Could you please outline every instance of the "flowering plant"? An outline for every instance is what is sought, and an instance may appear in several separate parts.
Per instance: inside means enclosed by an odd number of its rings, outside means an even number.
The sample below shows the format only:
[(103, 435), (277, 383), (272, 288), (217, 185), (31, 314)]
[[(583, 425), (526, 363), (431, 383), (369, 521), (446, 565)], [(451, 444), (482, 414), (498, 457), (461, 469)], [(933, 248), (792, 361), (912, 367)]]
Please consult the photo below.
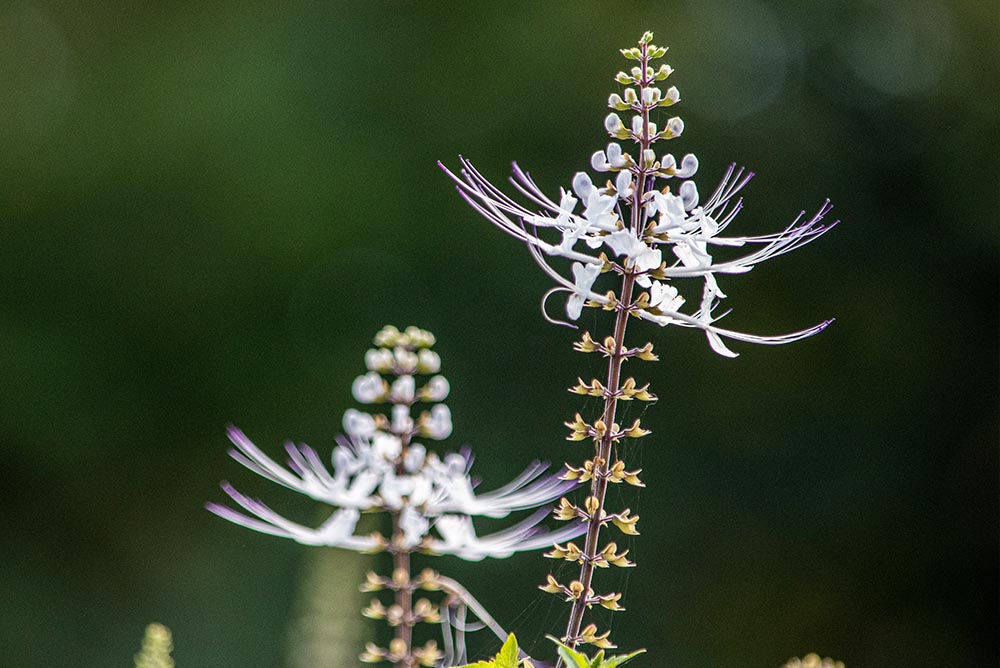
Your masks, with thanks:
[[(535, 261), (556, 284), (542, 299), (542, 312), (552, 323), (574, 325), (548, 316), (544, 303), (555, 293), (566, 294), (565, 311), (570, 322), (578, 320), (586, 306), (614, 313), (610, 335), (598, 338), (585, 331), (573, 347), (581, 353), (599, 353), (608, 361), (604, 379), (576, 380), (572, 393), (604, 399), (600, 414), (588, 420), (579, 413), (568, 423), (570, 441), (592, 441), (594, 454), (580, 466), (567, 464), (563, 477), (590, 486), (582, 505), (562, 497), (555, 513), (559, 520), (583, 522), (587, 527), (584, 544), (557, 544), (545, 556), (577, 564), (579, 577), (565, 583), (550, 574), (541, 589), (563, 597), (571, 605), (558, 666), (571, 664), (567, 654), (584, 642), (602, 649), (616, 647), (606, 631), (600, 632), (594, 623), (584, 626), (585, 615), (595, 604), (614, 611), (621, 610), (621, 592), (595, 592), (595, 570), (606, 566), (634, 567), (614, 541), (604, 542), (603, 531), (611, 525), (624, 535), (636, 535), (638, 518), (628, 508), (615, 512), (606, 507), (608, 485), (623, 483), (641, 486), (640, 470), (629, 470), (618, 444), (650, 434), (636, 419), (629, 427), (617, 423), (619, 401), (657, 401), (648, 384), (621, 375), (627, 361), (657, 361), (652, 344), (627, 346), (626, 331), (630, 318), (703, 331), (712, 350), (725, 357), (737, 357), (726, 340), (772, 345), (789, 343), (817, 334), (830, 324), (830, 319), (797, 332), (774, 336), (743, 333), (717, 324), (728, 312), (717, 313), (725, 296), (717, 276), (750, 272), (758, 264), (808, 244), (835, 227), (822, 221), (832, 208), (827, 200), (809, 217), (804, 212), (778, 232), (755, 235), (724, 236), (743, 206), (737, 195), (754, 175), (731, 165), (711, 195), (703, 202), (693, 178), (700, 164), (695, 155), (658, 154), (653, 145), (680, 137), (685, 127), (680, 117), (669, 117), (660, 128), (653, 115), (681, 101), (677, 87), (659, 88), (674, 70), (667, 64), (653, 65), (668, 49), (652, 44), (652, 33), (646, 32), (635, 46), (620, 53), (637, 64), (614, 78), (624, 89), (609, 96), (604, 128), (613, 141), (590, 157), (591, 169), (614, 176), (601, 185), (581, 170), (554, 200), (537, 187), (529, 173), (514, 163), (511, 183), (525, 204), (504, 193), (463, 157), (458, 174), (441, 165), (470, 206), (497, 227), (525, 244)], [(682, 284), (690, 279), (700, 282), (700, 296)], [(569, 260), (568, 268), (556, 268), (552, 260)], [(608, 283), (606, 290), (595, 287), (600, 279)], [(698, 304), (695, 309), (684, 309), (689, 300)], [(621, 111), (633, 115), (623, 122)], [(628, 150), (619, 141), (633, 142)]]
[[(693, 180), (699, 162), (692, 153), (680, 158), (654, 151), (655, 143), (680, 137), (685, 126), (679, 117), (667, 118), (661, 130), (653, 115), (681, 100), (677, 89), (657, 87), (673, 73), (668, 65), (653, 66), (666, 52), (647, 31), (636, 46), (621, 53), (637, 65), (614, 77), (624, 88), (609, 97), (604, 127), (613, 140), (634, 142), (629, 151), (616, 141), (591, 156), (592, 170), (614, 175), (602, 185), (580, 171), (556, 199), (549, 198), (515, 162), (512, 185), (527, 203), (520, 203), (492, 184), (465, 158), (457, 174), (442, 165), (463, 198), (489, 221), (525, 244), (534, 259), (556, 284), (542, 299), (543, 315), (552, 322), (572, 327), (587, 307), (612, 313), (610, 333), (602, 337), (584, 331), (573, 348), (580, 353), (602, 355), (607, 362), (604, 378), (578, 379), (569, 392), (601, 399), (600, 414), (586, 418), (579, 413), (566, 423), (569, 441), (591, 442), (592, 454), (579, 465), (567, 463), (561, 475), (547, 474), (548, 465), (536, 461), (510, 483), (493, 492), (476, 493), (470, 450), (440, 456), (415, 439), (446, 440), (452, 433), (451, 413), (443, 402), (450, 390), (428, 332), (414, 328), (383, 328), (365, 357), (367, 372), (353, 383), (354, 399), (364, 404), (389, 406), (387, 412), (347, 410), (330, 471), (313, 448), (288, 443), (286, 467), (276, 462), (235, 427), (229, 430), (233, 458), (258, 475), (336, 509), (316, 528), (293, 522), (224, 482), (222, 487), (239, 509), (208, 503), (211, 512), (247, 528), (303, 543), (391, 554), (392, 575), (369, 574), (363, 590), (394, 592), (391, 605), (375, 598), (363, 614), (389, 622), (394, 636), (387, 649), (370, 642), (361, 660), (392, 663), (396, 668), (451, 666), (468, 660), (464, 639), (469, 611), (505, 642), (494, 659), (470, 664), (466, 668), (536, 668), (546, 665), (528, 656), (462, 585), (429, 569), (414, 575), (411, 558), (416, 553), (451, 555), (468, 560), (509, 557), (513, 552), (549, 548), (546, 557), (571, 563), (578, 577), (565, 582), (550, 574), (540, 588), (570, 603), (565, 631), (556, 639), (557, 667), (608, 668), (629, 662), (644, 651), (606, 656), (617, 645), (586, 616), (595, 605), (613, 611), (623, 610), (621, 592), (596, 590), (598, 569), (636, 566), (607, 532), (637, 536), (639, 517), (628, 508), (614, 510), (607, 505), (609, 487), (620, 484), (642, 487), (641, 469), (631, 469), (620, 445), (649, 435), (638, 418), (630, 425), (619, 424), (619, 402), (657, 402), (649, 384), (622, 375), (627, 362), (659, 360), (652, 343), (627, 345), (626, 330), (631, 318), (704, 332), (712, 350), (727, 358), (737, 357), (728, 341), (775, 345), (797, 341), (821, 332), (831, 320), (788, 334), (767, 337), (720, 327), (719, 303), (726, 298), (718, 277), (748, 272), (760, 263), (811, 243), (836, 225), (822, 222), (832, 207), (825, 201), (812, 216), (801, 215), (776, 233), (724, 236), (743, 206), (738, 194), (754, 175), (732, 165), (704, 203)], [(483, 537), (474, 530), (474, 517), (506, 518), (511, 512), (533, 510), (525, 520)], [(357, 532), (361, 513), (387, 513), (391, 522), (391, 534)], [(441, 623), (443, 651), (433, 639), (418, 647), (414, 641), (413, 626), (425, 622)], [(557, 293), (565, 294), (566, 322), (548, 316), (544, 302)], [(443, 601), (412, 600), (416, 590), (444, 592)], [(550, 531), (540, 525), (551, 510), (564, 527)], [(809, 655), (786, 665), (814, 665), (819, 656)], [(578, 485), (586, 490), (583, 500), (571, 500)], [(596, 647), (592, 656), (579, 649), (584, 643)], [(693, 278), (699, 289), (694, 292), (684, 284)], [(618, 112), (633, 113), (627, 125)], [(413, 413), (422, 402), (430, 408)], [(572, 541), (583, 534), (583, 546)]]
[[(369, 591), (393, 590), (394, 602), (387, 607), (376, 597), (364, 611), (365, 616), (386, 620), (396, 633), (387, 649), (370, 643), (361, 659), (374, 663), (386, 660), (400, 666), (452, 664), (465, 660), (464, 635), (467, 609), (503, 638), (503, 631), (466, 589), (455, 581), (428, 569), (414, 575), (410, 556), (417, 552), (435, 555), (453, 555), (463, 559), (506, 558), (519, 551), (535, 550), (579, 535), (586, 529), (578, 523), (551, 532), (539, 525), (550, 511), (549, 504), (576, 484), (547, 473), (548, 465), (535, 461), (510, 483), (492, 492), (476, 493), (477, 481), (469, 475), (473, 459), (470, 449), (440, 456), (415, 439), (444, 440), (452, 434), (451, 413), (443, 402), (450, 390), (448, 381), (440, 374), (440, 357), (431, 349), (435, 341), (430, 333), (410, 326), (403, 332), (387, 326), (373, 339), (376, 347), (365, 354), (367, 373), (357, 378), (352, 387), (355, 399), (364, 404), (389, 404), (389, 415), (348, 409), (343, 419), (345, 433), (332, 453), (332, 474), (314, 449), (287, 442), (288, 466), (276, 462), (235, 427), (230, 427), (231, 456), (253, 473), (337, 509), (317, 528), (309, 527), (283, 517), (262, 502), (243, 495), (226, 481), (221, 486), (240, 510), (214, 503), (206, 504), (210, 511), (241, 526), (308, 545), (335, 547), (364, 552), (389, 552), (394, 560), (391, 577), (370, 573), (362, 589)], [(535, 510), (529, 517), (499, 532), (479, 537), (474, 528), (472, 517), (502, 518), (521, 510)], [(377, 532), (360, 535), (355, 532), (362, 512), (389, 514), (392, 528), (389, 537)], [(442, 624), (444, 652), (433, 639), (419, 648), (412, 644), (412, 628), (422, 622)], [(412, 600), (416, 589), (446, 592), (444, 610), (425, 599)], [(413, 408), (422, 402), (434, 405), (414, 416)], [(416, 377), (425, 378), (418, 390)]]

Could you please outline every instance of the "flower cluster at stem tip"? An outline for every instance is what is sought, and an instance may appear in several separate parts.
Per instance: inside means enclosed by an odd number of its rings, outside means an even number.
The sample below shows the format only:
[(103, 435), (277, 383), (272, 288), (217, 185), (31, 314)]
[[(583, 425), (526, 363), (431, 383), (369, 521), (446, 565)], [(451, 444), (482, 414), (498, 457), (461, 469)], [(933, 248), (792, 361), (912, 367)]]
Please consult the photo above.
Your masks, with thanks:
[[(744, 205), (737, 195), (754, 175), (732, 164), (708, 199), (702, 198), (693, 179), (700, 161), (690, 152), (678, 160), (672, 153), (659, 153), (654, 145), (681, 137), (685, 123), (677, 116), (667, 118), (661, 127), (652, 120), (654, 114), (681, 101), (677, 87), (659, 88), (674, 70), (668, 65), (652, 66), (668, 49), (651, 44), (652, 34), (647, 32), (637, 47), (621, 50), (624, 56), (639, 63), (614, 78), (624, 89), (609, 96), (604, 128), (613, 141), (590, 157), (592, 171), (610, 175), (602, 185), (584, 171), (577, 172), (555, 200), (542, 192), (528, 173), (514, 162), (511, 184), (528, 203), (522, 204), (491, 183), (466, 159), (460, 158), (461, 168), (457, 174), (440, 165), (456, 184), (461, 196), (490, 222), (526, 244), (535, 260), (557, 285), (546, 294), (567, 293), (566, 314), (570, 321), (578, 320), (584, 307), (627, 310), (629, 315), (660, 325), (703, 330), (713, 351), (728, 358), (738, 355), (726, 345), (725, 339), (770, 345), (789, 343), (817, 334), (833, 321), (828, 320), (803, 330), (776, 336), (757, 335), (724, 328), (717, 323), (729, 312), (717, 312), (726, 296), (716, 277), (749, 272), (758, 264), (808, 244), (837, 225), (822, 222), (832, 208), (827, 200), (811, 216), (803, 212), (779, 232), (755, 235), (724, 235)], [(644, 291), (629, 301), (619, 292), (598, 290), (595, 286), (603, 273), (631, 278)], [(682, 279), (700, 279), (702, 289), (696, 299), (681, 285)], [(547, 258), (563, 258), (571, 261), (569, 276), (553, 267)], [(684, 310), (692, 299), (698, 306)]]

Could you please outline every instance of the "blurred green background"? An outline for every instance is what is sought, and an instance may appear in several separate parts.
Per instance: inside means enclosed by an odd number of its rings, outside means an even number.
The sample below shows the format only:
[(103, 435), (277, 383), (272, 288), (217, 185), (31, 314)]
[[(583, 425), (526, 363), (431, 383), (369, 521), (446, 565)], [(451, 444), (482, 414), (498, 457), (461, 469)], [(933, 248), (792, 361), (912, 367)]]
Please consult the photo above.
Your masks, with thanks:
[[(628, 610), (610, 622), (622, 648), (649, 647), (647, 666), (769, 668), (812, 650), (842, 658), (850, 668), (997, 666), (997, 393), (998, 15), (993, 2), (929, 0), (470, 3), (53, 2), (0, 3), (0, 431), (3, 447), (0, 584), (0, 662), (12, 667), (129, 665), (147, 621), (159, 620), (174, 629), (180, 668), (292, 666), (296, 619), (317, 599), (332, 609), (354, 605), (359, 563), (227, 525), (201, 508), (224, 478), (306, 518), (314, 506), (255, 479), (226, 456), (225, 424), (232, 421), (273, 454), (288, 437), (329, 452), (371, 336), (383, 323), (420, 325), (437, 333), (457, 429), (448, 447), (472, 444), (485, 485), (498, 485), (534, 457), (580, 462), (586, 450), (565, 442), (562, 424), (582, 403), (564, 390), (577, 376), (598, 373), (599, 361), (570, 352), (575, 333), (544, 323), (537, 304), (549, 284), (524, 250), (469, 211), (434, 164), (463, 154), (500, 182), (515, 158), (554, 193), (607, 141), (601, 122), (623, 48), (649, 28), (669, 50), (687, 131), (669, 150), (698, 152), (703, 195), (732, 160), (756, 170), (739, 229), (770, 232), (830, 196), (845, 223), (819, 243), (724, 282), (732, 327), (763, 333), (787, 332), (835, 315), (838, 323), (815, 339), (779, 349), (739, 345), (740, 359), (722, 360), (694, 332), (632, 327), (636, 343), (652, 338), (664, 361), (633, 370), (662, 398), (643, 418), (654, 432), (638, 452), (648, 489), (614, 499), (643, 515), (643, 536), (630, 545), (640, 565), (621, 580)], [(534, 589), (553, 564), (531, 554), (476, 566), (445, 558), (434, 565), (462, 581), (533, 650), (561, 628), (566, 607)], [(354, 650), (314, 665), (356, 665)], [(588, 311), (582, 325), (602, 333), (608, 322)], [(481, 634), (472, 649), (483, 655), (497, 646)], [(345, 632), (352, 609), (330, 631)]]

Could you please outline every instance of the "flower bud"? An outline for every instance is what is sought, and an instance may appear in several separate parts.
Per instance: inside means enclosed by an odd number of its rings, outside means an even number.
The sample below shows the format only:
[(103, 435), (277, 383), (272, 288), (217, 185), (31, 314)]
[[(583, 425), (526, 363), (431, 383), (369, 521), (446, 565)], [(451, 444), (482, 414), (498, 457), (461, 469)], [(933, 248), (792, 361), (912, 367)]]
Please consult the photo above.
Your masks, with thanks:
[(450, 389), (450, 384), (444, 376), (437, 375), (431, 378), (421, 391), (421, 399), (427, 401), (438, 402), (443, 400), (448, 396)]
[(666, 92), (663, 98), (659, 103), (659, 106), (670, 106), (680, 101), (680, 95), (678, 89), (672, 86)]
[(622, 111), (629, 109), (629, 105), (624, 101), (622, 99), (617, 93), (614, 93), (609, 96), (608, 105), (610, 108)]
[(387, 325), (380, 330), (375, 336), (373, 341), (376, 346), (383, 347), (391, 347), (395, 346), (400, 335), (399, 331), (395, 326)]
[(427, 349), (423, 349), (418, 352), (417, 365), (417, 371), (420, 373), (437, 373), (440, 369), (441, 363), (439, 355), (435, 352)]
[(366, 352), (365, 357), (365, 362), (366, 368), (370, 371), (386, 373), (392, 369), (393, 359), (391, 351), (385, 348), (371, 349)]
[(673, 117), (668, 120), (665, 134), (666, 138), (672, 138), (680, 136), (682, 134), (684, 127), (684, 123), (682, 119), (678, 117)]
[(606, 130), (611, 136), (624, 139), (628, 136), (628, 134), (621, 120), (617, 114), (611, 113), (606, 117), (604, 125)]

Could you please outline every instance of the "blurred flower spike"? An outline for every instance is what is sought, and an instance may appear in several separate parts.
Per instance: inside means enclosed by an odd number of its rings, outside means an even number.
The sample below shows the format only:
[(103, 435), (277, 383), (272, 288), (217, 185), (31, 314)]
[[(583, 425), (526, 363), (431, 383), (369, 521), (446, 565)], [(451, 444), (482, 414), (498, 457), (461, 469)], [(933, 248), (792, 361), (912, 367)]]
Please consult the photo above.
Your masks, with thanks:
[(845, 664), (840, 661), (836, 661), (830, 658), (820, 658), (819, 654), (811, 653), (800, 659), (796, 657), (791, 659), (782, 666), (782, 668), (845, 668)]
[[(383, 328), (374, 338), (375, 347), (365, 354), (366, 373), (356, 378), (351, 389), (356, 400), (373, 408), (369, 413), (349, 408), (343, 416), (344, 434), (332, 452), (332, 472), (313, 448), (288, 442), (286, 465), (279, 464), (234, 427), (229, 427), (233, 458), (255, 474), (336, 509), (315, 529), (285, 518), (260, 501), (246, 496), (224, 481), (221, 486), (239, 509), (209, 502), (207, 509), (224, 519), (259, 532), (290, 539), (306, 545), (327, 546), (363, 552), (388, 552), (393, 556), (391, 577), (369, 572), (362, 591), (393, 593), (393, 602), (387, 605), (377, 595), (362, 612), (364, 616), (385, 621), (393, 630), (393, 638), (385, 648), (369, 642), (360, 657), (365, 663), (388, 663), (409, 668), (454, 665), (466, 661), (465, 632), (487, 627), (502, 639), (507, 634), (463, 585), (428, 568), (414, 576), (411, 554), (453, 555), (470, 561), (511, 556), (514, 552), (536, 550), (581, 535), (587, 528), (580, 521), (551, 532), (541, 525), (554, 502), (578, 483), (548, 473), (548, 464), (536, 461), (506, 485), (490, 492), (476, 493), (477, 481), (469, 475), (473, 459), (470, 449), (440, 456), (415, 439), (445, 440), (453, 431), (451, 412), (443, 402), (451, 391), (448, 381), (440, 374), (441, 358), (431, 349), (436, 340), (430, 333), (411, 326), (402, 331), (392, 326)], [(484, 536), (477, 535), (472, 517), (506, 518), (511, 512), (533, 510), (527, 518), (507, 528)], [(360, 514), (385, 512), (391, 521), (391, 535), (358, 532)], [(434, 639), (415, 646), (412, 628), (419, 623), (440, 624), (443, 651)], [(440, 604), (413, 596), (418, 591), (442, 593)], [(470, 624), (469, 613), (480, 620)]]
[[(305, 526), (283, 517), (262, 502), (242, 494), (226, 481), (221, 486), (240, 510), (214, 503), (207, 504), (208, 510), (232, 522), (262, 533), (291, 539), (306, 545), (330, 546), (359, 551), (410, 551), (454, 555), (467, 560), (510, 557), (514, 552), (539, 549), (580, 534), (585, 529), (577, 524), (550, 533), (539, 525), (549, 511), (548, 505), (577, 484), (547, 473), (548, 464), (535, 461), (516, 478), (496, 491), (476, 493), (477, 481), (469, 475), (474, 456), (468, 448), (441, 456), (413, 439), (444, 440), (452, 434), (452, 415), (443, 401), (451, 390), (447, 380), (439, 374), (440, 358), (431, 348), (435, 338), (428, 332), (411, 327), (402, 332), (387, 326), (374, 339), (376, 346), (364, 355), (368, 371), (353, 383), (353, 395), (361, 404), (388, 405), (388, 412), (364, 412), (348, 408), (343, 417), (344, 432), (332, 454), (332, 473), (312, 447), (286, 443), (287, 465), (281, 465), (253, 443), (241, 430), (231, 426), (227, 432), (233, 445), (230, 455), (243, 466), (264, 478), (337, 509), (317, 528)], [(377, 532), (358, 536), (355, 530), (362, 512), (387, 511), (398, 519), (398, 532), (388, 539)], [(495, 533), (479, 537), (473, 526), (472, 517), (504, 518), (514, 511), (536, 510), (521, 522)], [(417, 404), (431, 404), (428, 410), (414, 411)]]
[[(461, 158), (458, 174), (440, 165), (455, 182), (462, 197), (490, 222), (527, 245), (535, 260), (556, 284), (543, 300), (555, 293), (566, 293), (566, 316), (574, 322), (586, 306), (611, 310), (626, 309), (630, 315), (658, 324), (703, 330), (713, 351), (730, 358), (738, 355), (725, 344), (724, 339), (771, 345), (788, 343), (817, 334), (830, 324), (829, 319), (805, 330), (777, 336), (754, 335), (724, 328), (717, 324), (729, 311), (717, 312), (725, 295), (716, 276), (750, 272), (758, 264), (808, 244), (836, 225), (822, 223), (832, 207), (827, 200), (811, 216), (803, 212), (779, 232), (754, 235), (724, 235), (744, 205), (738, 195), (754, 174), (731, 164), (710, 196), (703, 200), (693, 178), (700, 164), (694, 153), (677, 159), (672, 153), (658, 152), (654, 145), (681, 137), (685, 123), (676, 115), (656, 123), (652, 118), (681, 100), (677, 87), (659, 87), (674, 72), (668, 64), (653, 65), (668, 49), (651, 44), (652, 33), (645, 33), (638, 47), (621, 50), (624, 56), (639, 63), (614, 78), (624, 89), (609, 96), (604, 128), (612, 140), (604, 149), (594, 152), (589, 163), (593, 172), (609, 174), (605, 183), (595, 182), (590, 173), (580, 170), (554, 200), (540, 190), (528, 172), (514, 162), (511, 184), (524, 200), (523, 204), (492, 184), (468, 160)], [(601, 291), (596, 286), (602, 274), (611, 273), (624, 283), (621, 292)], [(700, 279), (701, 290), (690, 294), (681, 279)], [(549, 257), (570, 260), (569, 273), (551, 265)], [(633, 299), (633, 286), (642, 291)], [(685, 311), (686, 303), (697, 305)]]

